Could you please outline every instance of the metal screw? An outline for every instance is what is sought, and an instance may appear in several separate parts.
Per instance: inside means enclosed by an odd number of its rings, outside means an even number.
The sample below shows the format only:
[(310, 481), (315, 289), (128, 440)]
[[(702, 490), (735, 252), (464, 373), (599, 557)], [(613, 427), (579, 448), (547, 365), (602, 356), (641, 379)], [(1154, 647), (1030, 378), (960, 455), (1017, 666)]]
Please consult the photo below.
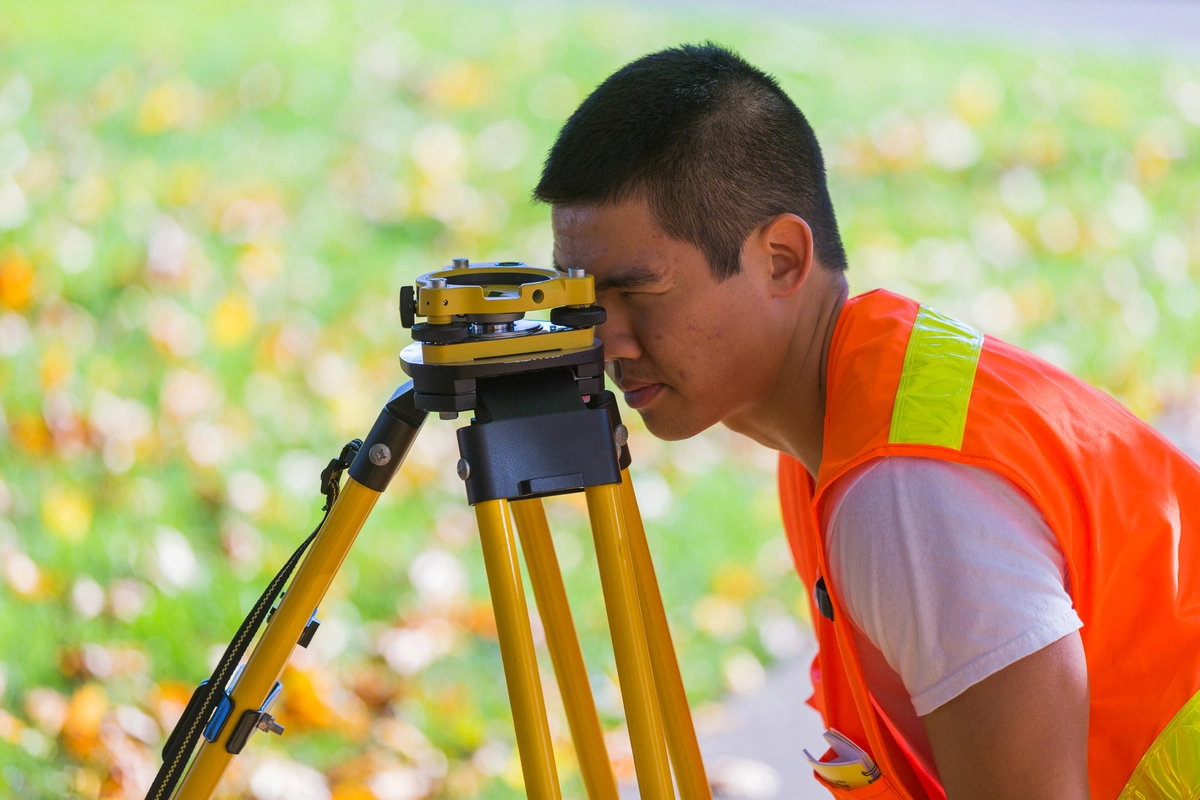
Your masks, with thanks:
[(278, 724), (273, 716), (268, 713), (263, 713), (256, 725), (257, 728), (266, 732), (281, 735), (285, 730), (284, 726)]
[(586, 276), (586, 271), (582, 268), (568, 268), (568, 276), (572, 278), (581, 278)]
[(623, 447), (628, 443), (629, 433), (627, 427), (623, 424), (618, 424), (614, 429), (614, 441), (618, 447)]
[(470, 475), (470, 466), (466, 459), (460, 458), (457, 463), (457, 475), (461, 480), (466, 481)]
[(441, 289), (446, 288), (447, 284), (446, 279), (438, 278), (431, 278), (430, 281), (430, 288), (437, 289)]
[(454, 420), (458, 418), (460, 412), (454, 411), (440, 411), (439, 414), (439, 418), (443, 420)]
[(456, 257), (452, 259), (452, 267), (457, 269), (462, 268), (466, 268), (470, 266), (469, 259), (464, 257)]
[(370, 448), (368, 455), (371, 462), (377, 466), (383, 466), (390, 462), (392, 454), (389, 447), (383, 443), (377, 443)]

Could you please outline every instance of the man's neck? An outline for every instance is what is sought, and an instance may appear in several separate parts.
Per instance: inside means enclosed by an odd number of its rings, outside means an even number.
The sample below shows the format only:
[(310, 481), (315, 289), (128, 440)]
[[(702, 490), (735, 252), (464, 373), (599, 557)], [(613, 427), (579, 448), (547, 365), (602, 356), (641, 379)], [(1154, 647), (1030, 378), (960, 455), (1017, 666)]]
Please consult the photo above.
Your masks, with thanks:
[(725, 426), (766, 446), (796, 458), (815, 477), (822, 461), (828, 355), (836, 323), (848, 297), (848, 288), (842, 273), (817, 274), (822, 283), (798, 312), (776, 384), (763, 400), (725, 420)]

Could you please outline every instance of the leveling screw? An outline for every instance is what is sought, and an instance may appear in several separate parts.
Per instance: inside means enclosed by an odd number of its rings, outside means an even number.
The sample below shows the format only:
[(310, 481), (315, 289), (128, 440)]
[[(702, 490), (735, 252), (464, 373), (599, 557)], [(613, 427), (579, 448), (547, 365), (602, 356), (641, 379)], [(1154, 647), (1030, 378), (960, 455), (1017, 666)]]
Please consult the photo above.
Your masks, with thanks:
[(582, 268), (568, 268), (568, 276), (572, 278), (581, 278), (586, 276), (586, 271)]
[(377, 466), (382, 466), (387, 464), (391, 459), (391, 452), (387, 445), (382, 443), (377, 443), (370, 448), (368, 455), (370, 461)]

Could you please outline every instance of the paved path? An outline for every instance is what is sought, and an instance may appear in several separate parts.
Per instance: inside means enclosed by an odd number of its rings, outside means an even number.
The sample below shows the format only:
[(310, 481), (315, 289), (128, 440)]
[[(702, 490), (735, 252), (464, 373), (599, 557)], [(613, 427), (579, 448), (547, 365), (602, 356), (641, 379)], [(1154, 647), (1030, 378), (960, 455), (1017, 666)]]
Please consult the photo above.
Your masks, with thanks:
[(752, 696), (726, 698), (727, 726), (725, 730), (702, 736), (700, 743), (711, 782), (725, 789), (716, 796), (733, 800), (764, 800), (790, 798), (797, 800), (828, 800), (829, 794), (815, 780), (802, 754), (804, 748), (818, 756), (826, 750), (822, 737), (824, 727), (819, 714), (804, 702), (812, 693), (809, 668), (816, 650), (815, 641), (810, 640), (796, 657), (771, 669), (761, 690)]

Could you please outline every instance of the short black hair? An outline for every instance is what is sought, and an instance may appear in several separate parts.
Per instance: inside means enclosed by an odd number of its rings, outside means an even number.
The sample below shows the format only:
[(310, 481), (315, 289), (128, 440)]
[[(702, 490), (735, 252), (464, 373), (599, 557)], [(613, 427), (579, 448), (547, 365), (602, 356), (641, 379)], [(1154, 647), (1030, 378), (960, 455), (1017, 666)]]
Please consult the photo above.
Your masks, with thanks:
[(802, 113), (773, 78), (725, 47), (708, 42), (665, 49), (635, 60), (605, 79), (583, 102), (564, 125), (547, 157), (533, 198), (554, 205), (613, 204), (644, 195), (658, 224), (671, 237), (691, 243), (704, 253), (718, 281), (739, 273), (741, 247), (757, 226), (781, 213), (795, 213), (812, 228), (816, 257), (826, 268), (845, 271), (847, 264), (825, 178), (824, 163), (816, 136)]

